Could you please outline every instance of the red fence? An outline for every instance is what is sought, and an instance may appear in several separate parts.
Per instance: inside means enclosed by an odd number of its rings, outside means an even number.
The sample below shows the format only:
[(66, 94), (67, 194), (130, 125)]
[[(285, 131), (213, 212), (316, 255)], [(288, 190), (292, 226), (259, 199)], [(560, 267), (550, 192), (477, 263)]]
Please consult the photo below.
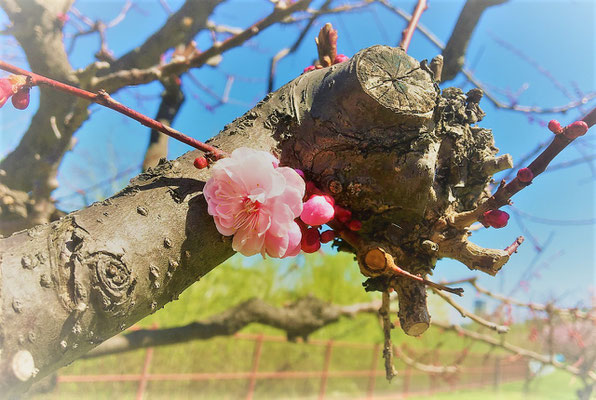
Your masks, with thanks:
[[(319, 378), (318, 399), (325, 399), (329, 379), (342, 377), (367, 378), (366, 392), (359, 399), (391, 399), (404, 398), (414, 395), (426, 395), (434, 392), (488, 386), (497, 386), (502, 382), (524, 379), (527, 369), (527, 361), (519, 357), (476, 355), (468, 355), (477, 359), (458, 367), (459, 375), (473, 378), (464, 383), (457, 380), (451, 380), (441, 387), (437, 374), (430, 374), (405, 366), (394, 380), (401, 380), (401, 384), (391, 392), (375, 393), (378, 377), (384, 379), (385, 371), (379, 368), (379, 360), (382, 350), (380, 344), (370, 344), (328, 340), (311, 340), (301, 345), (322, 348), (323, 354), (323, 364), (321, 369), (316, 371), (260, 371), (259, 366), (262, 356), (264, 342), (286, 342), (286, 337), (248, 334), (235, 334), (233, 340), (247, 340), (254, 341), (251, 367), (249, 371), (192, 373), (150, 373), (154, 352), (153, 348), (147, 348), (140, 374), (62, 375), (58, 377), (58, 383), (85, 382), (89, 383), (106, 382), (137, 382), (136, 399), (143, 400), (149, 381), (179, 381), (234, 380), (247, 380), (244, 398), (249, 400), (254, 398), (257, 381), (265, 380)], [(370, 349), (372, 353), (370, 367), (363, 370), (330, 370), (332, 354), (346, 348)], [(431, 360), (425, 359), (420, 362), (439, 365), (438, 361), (451, 354), (455, 360), (457, 352), (441, 352), (433, 351)], [(428, 386), (420, 384), (420, 376), (428, 376)], [(411, 382), (414, 377), (418, 377), (415, 389)], [(399, 363), (399, 355), (395, 360)]]

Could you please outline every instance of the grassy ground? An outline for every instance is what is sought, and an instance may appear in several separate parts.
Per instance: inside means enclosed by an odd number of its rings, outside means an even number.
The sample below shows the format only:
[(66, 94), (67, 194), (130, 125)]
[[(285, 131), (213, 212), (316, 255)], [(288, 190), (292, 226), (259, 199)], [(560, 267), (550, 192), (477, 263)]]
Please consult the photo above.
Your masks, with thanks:
[[(180, 326), (222, 311), (251, 297), (259, 297), (278, 306), (309, 293), (336, 304), (350, 304), (369, 301), (379, 297), (362, 291), (360, 275), (351, 255), (340, 254), (332, 257), (310, 256), (296, 264), (277, 265), (265, 262), (256, 267), (246, 267), (236, 259), (221, 266), (183, 293), (179, 300), (141, 321), (139, 326), (150, 327), (156, 323), (159, 327)], [(224, 338), (155, 348), (150, 370), (151, 374), (230, 372), (251, 371), (255, 341)], [(346, 319), (317, 331), (311, 339), (346, 341), (369, 345), (361, 347), (338, 347), (333, 350), (329, 371), (367, 370), (373, 363), (373, 344), (383, 341), (377, 317), (373, 315), (362, 315), (352, 320)], [(146, 399), (244, 399), (248, 384), (246, 378), (238, 379), (216, 379), (200, 381), (150, 381), (146, 389)], [(300, 343), (264, 342), (258, 371), (321, 371), (324, 364), (325, 347)], [(533, 384), (533, 394), (524, 397), (521, 383), (504, 384), (497, 394), (491, 390), (475, 391), (461, 391), (424, 398), (448, 399), (457, 396), (458, 400), (475, 399), (572, 399), (574, 391), (566, 374), (552, 374)], [(394, 342), (424, 353), (423, 362), (440, 361), (449, 364), (456, 359), (460, 350), (471, 345), (463, 338), (431, 328), (420, 338), (407, 337), (396, 328), (394, 332)], [(39, 399), (127, 399), (136, 397), (138, 381), (127, 382), (61, 383), (52, 393), (34, 396)], [(59, 375), (141, 374), (146, 350), (94, 359), (77, 361), (60, 371)], [(255, 398), (316, 398), (319, 392), (321, 377), (294, 379), (258, 380), (255, 389)], [(333, 377), (328, 380), (326, 391), (330, 398), (343, 398), (366, 395), (370, 382), (368, 377)], [(448, 390), (449, 386), (442, 378), (412, 372), (409, 379), (409, 392), (430, 390), (431, 386), (439, 390)], [(375, 378), (375, 393), (402, 393), (406, 367), (397, 360), (397, 366), (402, 372), (390, 385), (381, 375)], [(493, 365), (494, 361), (484, 355), (490, 348), (475, 343), (470, 349), (471, 354), (464, 361), (463, 366)], [(493, 378), (489, 373), (471, 369), (462, 373), (458, 380), (463, 385), (481, 380), (490, 384)], [(241, 332), (279, 335), (283, 333), (272, 328), (255, 324), (246, 328)], [(441, 360), (434, 359), (434, 348), (444, 353)], [(382, 358), (377, 357), (376, 370), (383, 371)], [(439, 318), (442, 311), (439, 307), (432, 314)], [(491, 356), (503, 354), (492, 349)], [(525, 376), (519, 372), (519, 381)]]

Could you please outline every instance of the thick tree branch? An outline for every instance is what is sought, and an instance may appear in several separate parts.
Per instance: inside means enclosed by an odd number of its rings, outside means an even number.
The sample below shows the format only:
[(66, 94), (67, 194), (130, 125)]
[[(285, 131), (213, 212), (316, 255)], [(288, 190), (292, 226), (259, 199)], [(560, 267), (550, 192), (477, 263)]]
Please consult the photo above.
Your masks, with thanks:
[[(61, 158), (70, 145), (70, 135), (74, 130), (71, 125), (76, 118), (66, 118), (80, 103), (69, 95), (57, 93), (50, 89), (41, 89), (40, 94), (40, 105), (21, 141), (16, 149), (0, 162), (0, 170), (5, 171), (0, 176), (0, 181), (11, 189), (26, 192), (34, 192), (37, 209), (35, 216), (29, 220), (28, 227), (34, 222), (47, 221), (55, 210), (49, 199), (49, 195), (57, 186), (55, 177)], [(70, 65), (63, 45), (61, 27), (57, 22), (57, 15), (66, 12), (73, 0), (64, 0), (46, 3), (30, 1), (15, 1), (3, 0), (0, 4), (13, 23), (11, 32), (18, 41), (25, 53), (30, 67), (34, 71), (41, 72), (53, 78), (76, 85), (77, 79)], [(53, 118), (55, 129), (61, 132), (62, 136), (58, 138), (50, 122)], [(85, 120), (86, 115), (80, 119)]]
[(208, 18), (213, 12), (216, 6), (225, 0), (187, 0), (178, 11), (170, 16), (163, 26), (140, 45), (111, 63), (109, 69), (101, 72), (100, 75), (104, 75), (109, 73), (113, 73), (117, 71), (135, 69), (143, 69), (159, 63), (160, 56), (167, 50), (181, 44), (188, 44), (199, 32), (207, 27)]
[(133, 67), (127, 70), (123, 69), (113, 71), (109, 69), (107, 74), (99, 76), (91, 81), (90, 90), (105, 89), (109, 94), (125, 86), (143, 84), (172, 75), (180, 75), (192, 68), (198, 68), (230, 49), (240, 46), (270, 26), (280, 22), (294, 12), (304, 10), (312, 0), (300, 0), (290, 5), (274, 9), (272, 13), (260, 21), (220, 43), (216, 43), (208, 49), (202, 52), (197, 52), (191, 56), (175, 59), (164, 65), (155, 64), (141, 68)]
[[(198, 171), (191, 165), (198, 152), (191, 152), (172, 162), (167, 162), (132, 180), (127, 188), (112, 198), (72, 214), (52, 224), (37, 227), (0, 240), (2, 259), (0, 326), (2, 330), (1, 389), (22, 392), (33, 382), (86, 353), (92, 348), (177, 297), (181, 291), (233, 254), (230, 240), (223, 240), (216, 230), (201, 193), (203, 183), (209, 175), (209, 169)], [(399, 66), (392, 58), (401, 59), (401, 65), (414, 69), (405, 78), (404, 87), (432, 86), (429, 75), (416, 68), (417, 63), (399, 50), (378, 46), (363, 51), (347, 62), (304, 75), (269, 96), (246, 114), (229, 125), (212, 143), (225, 152), (244, 145), (281, 155), (282, 163), (302, 168), (313, 176), (318, 171), (309, 160), (324, 148), (315, 142), (326, 135), (321, 129), (316, 137), (312, 136), (312, 122), (330, 121), (339, 116), (352, 115), (352, 120), (328, 126), (343, 126), (346, 132), (356, 129), (360, 131), (372, 121), (376, 121), (375, 127), (412, 124), (412, 137), (416, 137), (421, 119), (431, 118), (434, 101), (425, 102), (426, 96), (435, 96), (434, 91), (429, 94), (413, 92), (419, 99), (414, 114), (408, 107), (389, 110), (379, 102), (386, 101), (387, 91), (382, 98), (374, 92), (367, 94), (372, 76), (366, 73), (377, 60), (386, 60), (382, 67), (391, 70)], [(12, 361), (26, 352), (33, 362), (27, 374), (15, 374)], [(339, 145), (354, 134), (343, 136), (333, 132)], [(353, 105), (340, 103), (346, 98), (361, 99)], [(358, 112), (337, 112), (337, 109), (360, 107)], [(333, 79), (335, 85), (331, 90), (326, 79)], [(306, 153), (305, 145), (312, 146), (312, 153)], [(370, 174), (358, 166), (359, 173)], [(372, 137), (362, 131), (363, 139)], [(295, 143), (303, 143), (299, 151)], [(392, 135), (380, 134), (390, 140)], [(326, 91), (315, 91), (322, 86)], [(331, 114), (321, 115), (327, 109)], [(378, 156), (386, 157), (384, 150)]]
[(341, 306), (330, 304), (314, 297), (306, 297), (284, 307), (276, 307), (269, 304), (260, 299), (251, 299), (203, 321), (194, 322), (185, 326), (157, 330), (145, 329), (133, 331), (124, 335), (120, 335), (110, 339), (88, 353), (85, 358), (96, 357), (130, 351), (140, 348), (151, 347), (187, 342), (193, 340), (204, 340), (217, 336), (231, 336), (249, 324), (257, 323), (277, 328), (286, 332), (289, 340), (294, 340), (300, 337), (306, 339), (313, 332), (325, 326), (336, 322), (342, 317), (352, 317), (358, 313), (376, 311), (375, 305), (378, 309), (378, 303), (369, 303)]
[(458, 20), (442, 53), (444, 59), (444, 63), (442, 77), (442, 81), (448, 81), (454, 79), (456, 75), (460, 72), (464, 64), (468, 44), (481, 16), (486, 9), (492, 6), (502, 4), (509, 0), (467, 0), (459, 16)]

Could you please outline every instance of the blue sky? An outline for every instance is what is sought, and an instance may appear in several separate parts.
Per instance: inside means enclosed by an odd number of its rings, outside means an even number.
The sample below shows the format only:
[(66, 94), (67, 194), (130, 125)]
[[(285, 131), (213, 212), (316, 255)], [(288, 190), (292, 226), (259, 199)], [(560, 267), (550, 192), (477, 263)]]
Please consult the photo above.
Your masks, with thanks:
[[(482, 82), (507, 103), (507, 93), (523, 92), (516, 98), (519, 104), (547, 107), (565, 104), (576, 98), (579, 92), (588, 93), (596, 90), (595, 39), (596, 6), (593, 1), (562, 1), (514, 0), (504, 5), (492, 8), (485, 13), (470, 44), (467, 65)], [(497, 278), (481, 276), (481, 284), (498, 291), (514, 291), (525, 300), (546, 301), (555, 298), (569, 306), (588, 303), (595, 285), (594, 181), (596, 166), (593, 160), (575, 167), (544, 174), (531, 187), (514, 198), (515, 208), (534, 216), (559, 221), (555, 223), (541, 223), (529, 218), (518, 218), (512, 213), (510, 225), (503, 229), (482, 229), (471, 236), (474, 242), (489, 247), (504, 248), (519, 235), (530, 233), (534, 240), (527, 240)], [(220, 96), (231, 83), (228, 103), (211, 111), (205, 104), (216, 104), (216, 100), (187, 77), (182, 81), (188, 97), (173, 126), (199, 140), (206, 140), (250, 108), (266, 94), (269, 60), (278, 50), (293, 43), (300, 29), (296, 26), (276, 26), (259, 35), (245, 46), (226, 53), (218, 68), (206, 67), (193, 73), (194, 79)], [(115, 192), (137, 173), (148, 139), (148, 129), (109, 110), (92, 105), (93, 114), (76, 136), (78, 144), (66, 156), (59, 174), (60, 187), (54, 194), (63, 209), (76, 209)], [(277, 88), (295, 77), (317, 56), (313, 38), (325, 22), (331, 22), (339, 32), (338, 49), (350, 57), (362, 48), (377, 44), (396, 45), (406, 22), (376, 5), (366, 10), (321, 18), (296, 53), (284, 59), (278, 67)], [(481, 126), (493, 129), (496, 143), (502, 153), (509, 153), (517, 160), (551, 137), (550, 132), (540, 125), (555, 117), (566, 123), (571, 122), (596, 105), (594, 101), (579, 110), (573, 110), (564, 115), (532, 115), (497, 109), (486, 99), (481, 104), (487, 115)], [(157, 0), (137, 0), (125, 21), (108, 31), (107, 42), (117, 57), (139, 44), (168, 17)], [(212, 20), (220, 24), (245, 27), (265, 16), (273, 6), (266, 0), (231, 0), (217, 8)], [(447, 41), (464, 1), (431, 0), (420, 21), (443, 41)], [(0, 110), (0, 156), (6, 155), (17, 143), (38, 104), (34, 90), (31, 108), (20, 113), (7, 106)], [(115, 97), (120, 101), (150, 116), (156, 113), (161, 87), (156, 83), (120, 91)], [(75, 5), (84, 15), (109, 21), (119, 13), (124, 1), (78, 0)], [(93, 61), (93, 55), (98, 49), (98, 37), (93, 35), (78, 40), (71, 55), (74, 68), (83, 67)], [(555, 160), (554, 164), (593, 155), (595, 146), (594, 131), (578, 140)], [(478, 275), (457, 262), (442, 259), (435, 270), (434, 280), (447, 280)], [(441, 52), (419, 33), (415, 33), (408, 53), (418, 59), (429, 59)], [(26, 68), (26, 60), (10, 37), (2, 37), (2, 57)], [(174, 158), (189, 150), (183, 143), (171, 142), (169, 157)], [(568, 90), (566, 94), (528, 60), (532, 60)], [(212, 43), (208, 34), (196, 38), (199, 49), (205, 49)], [(106, 183), (82, 197), (75, 190), (88, 188), (98, 181)], [(392, 1), (410, 13), (415, 1)], [(516, 285), (525, 275), (530, 284), (528, 292)], [(462, 76), (448, 84), (471, 88)], [(178, 8), (182, 1), (167, 0), (173, 10)], [(474, 301), (470, 294), (464, 301), (468, 305)], [(68, 24), (66, 32), (73, 33), (73, 26)], [(6, 17), (0, 14), (0, 23), (5, 24)], [(515, 54), (517, 48), (527, 59)]]

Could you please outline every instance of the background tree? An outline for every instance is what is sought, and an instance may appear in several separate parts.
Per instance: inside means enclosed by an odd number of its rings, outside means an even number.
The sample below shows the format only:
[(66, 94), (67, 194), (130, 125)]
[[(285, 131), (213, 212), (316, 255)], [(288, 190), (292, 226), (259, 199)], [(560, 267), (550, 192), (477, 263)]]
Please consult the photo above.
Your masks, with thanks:
[[(182, 290), (232, 254), (229, 242), (223, 241), (216, 232), (199, 194), (201, 186), (196, 182), (207, 177), (207, 171), (198, 172), (190, 165), (197, 153), (191, 153), (174, 162), (163, 164), (132, 181), (128, 188), (115, 197), (56, 223), (15, 235), (3, 241), (2, 314), (5, 347), (4, 368), (14, 370), (12, 360), (22, 346), (32, 353), (40, 376), (76, 358), (103, 340), (174, 298)], [(292, 3), (278, 2), (266, 12), (257, 9), (241, 14), (252, 22), (236, 21), (239, 25), (252, 27), (240, 29), (219, 25), (227, 22), (225, 6), (243, 7), (225, 2), (187, 2), (178, 6), (163, 3), (157, 26), (141, 25), (148, 38), (132, 50), (130, 43), (110, 41), (110, 34), (127, 22), (138, 28), (138, 19), (147, 18), (158, 8), (123, 3), (121, 10), (113, 11), (110, 22), (102, 22), (103, 15), (71, 8), (70, 2), (54, 2), (50, 5), (5, 0), (1, 4), (12, 24), (7, 30), (18, 42), (32, 71), (93, 92), (103, 89), (112, 95), (128, 87), (161, 80), (166, 90), (159, 119), (170, 123), (176, 115), (175, 103), (181, 101), (176, 86), (178, 77), (182, 76), (182, 87), (196, 83), (198, 88), (209, 95), (215, 92), (204, 82), (214, 75), (222, 87), (215, 104), (190, 107), (203, 113), (202, 124), (208, 137), (220, 123), (205, 116), (217, 106), (224, 121), (237, 116), (269, 89), (276, 89), (276, 81), (282, 82), (297, 76), (315, 52), (312, 46), (299, 46), (303, 37), (313, 36), (320, 26), (317, 17), (338, 18), (351, 28), (364, 18), (393, 18), (404, 13), (383, 1), (337, 5), (332, 2), (311, 3), (305, 0)], [(89, 106), (89, 102), (43, 87), (39, 92), (39, 105), (19, 143), (2, 161), (2, 230), (6, 234), (52, 220), (61, 215), (50, 196), (57, 185), (56, 177), (60, 166), (69, 167), (63, 157), (73, 145), (73, 136), (89, 116), (89, 110), (106, 115), (107, 111)], [(313, 126), (295, 124), (292, 120), (306, 110), (314, 117), (333, 120), (322, 108), (334, 109), (342, 95), (356, 97), (356, 91), (346, 84), (361, 79), (352, 75), (336, 79), (339, 89), (306, 96), (311, 103), (299, 112), (284, 115), (283, 100), (289, 89), (282, 89), (240, 120), (229, 126), (214, 142), (225, 151), (244, 145), (281, 153), (282, 161), (291, 166), (307, 168), (310, 177), (322, 185), (325, 165), (319, 166), (312, 150), (298, 151), (290, 138), (299, 138)], [(542, 110), (520, 105), (525, 94), (506, 93), (512, 100), (496, 105), (519, 112), (532, 111), (514, 116), (489, 116), (481, 126), (502, 127), (505, 132), (520, 129), (521, 121), (534, 123), (525, 130), (542, 136), (547, 144), (551, 140), (537, 122), (545, 122), (547, 118), (534, 116), (539, 112), (569, 110), (581, 115), (591, 107), (576, 111), (576, 107), (591, 101), (593, 93), (583, 93), (592, 86), (582, 68), (574, 77), (581, 81), (575, 94), (553, 78), (563, 72), (546, 72), (541, 63), (535, 63), (510, 43), (514, 41), (499, 38), (494, 42), (513, 54), (516, 77), (523, 76), (523, 69), (541, 67), (547, 82), (570, 98), (560, 102), (559, 94), (539, 92), (535, 96), (552, 99)], [(272, 44), (266, 36), (262, 43), (249, 41), (264, 35), (280, 36), (273, 26), (291, 24), (298, 36), (297, 41), (288, 34), (287, 50), (269, 52), (272, 57), (269, 79), (244, 82), (247, 86), (259, 86), (259, 92), (248, 95), (248, 104), (230, 105), (230, 95), (252, 71), (247, 69), (241, 73), (224, 72), (231, 65), (259, 65), (245, 62), (248, 55)], [(444, 52), (447, 77), (456, 76), (473, 29), (467, 22), (476, 21), (486, 8), (470, 1), (464, 9)], [(561, 204), (542, 204), (535, 198), (529, 202), (534, 210), (564, 218), (570, 210), (583, 210), (580, 216), (590, 213), (590, 193), (565, 195), (565, 177), (543, 183), (543, 188), (556, 188), (556, 194), (548, 197)], [(566, 26), (553, 34), (568, 41), (570, 36), (588, 41), (591, 36), (580, 30), (589, 28), (589, 22), (577, 23), (585, 14), (555, 3), (549, 13), (558, 17), (549, 25)], [(145, 145), (131, 133), (123, 139), (121, 125), (111, 138), (116, 164), (121, 172), (130, 169), (117, 164), (121, 160), (137, 159), (133, 164), (139, 165)], [(392, 218), (370, 218), (371, 209), (379, 211), (382, 207), (342, 195), (342, 202), (352, 207), (365, 222), (365, 237), (382, 221)], [(366, 109), (372, 113), (352, 116), (351, 125), (368, 130), (377, 122), (394, 118), (373, 102)], [(354, 54), (359, 48), (378, 43), (397, 44), (400, 33), (383, 29), (371, 30), (365, 41), (351, 39)], [(421, 73), (416, 77), (430, 97), (422, 96), (416, 100), (430, 112), (434, 98), (430, 73)], [(415, 36), (409, 53), (419, 59), (433, 57), (439, 50), (421, 46), (427, 39)], [(589, 247), (572, 240), (559, 246), (573, 250), (574, 256), (568, 263), (591, 259)], [(536, 145), (536, 139), (515, 136), (511, 147), (513, 156), (526, 153)], [(567, 163), (590, 164), (589, 141), (572, 141), (581, 154), (580, 160), (568, 156)], [(156, 159), (165, 154), (163, 141), (156, 132), (146, 158)], [(422, 115), (410, 120), (412, 132), (419, 134), (430, 126), (431, 118)], [(563, 64), (567, 68), (571, 54), (552, 57), (552, 48), (537, 55), (549, 54), (548, 60), (556, 60), (547, 71)], [(378, 178), (378, 171), (368, 170), (364, 158), (354, 157), (353, 165), (362, 168), (360, 178), (366, 176)], [(499, 80), (486, 83), (506, 87), (517, 87), (513, 75), (500, 73)], [(585, 263), (577, 267), (577, 281), (571, 281), (568, 287), (582, 283), (581, 277), (592, 274), (592, 265)], [(327, 84), (317, 72), (304, 75), (303, 82), (316, 85)], [(396, 191), (385, 204), (408, 204), (408, 197)], [(209, 64), (219, 67), (197, 78), (191, 75), (196, 69)], [(459, 212), (472, 208), (470, 200), (458, 193)], [(461, 126), (476, 122), (481, 113), (474, 107)], [(453, 6), (440, 20), (456, 21), (459, 10)], [(100, 48), (80, 44), (89, 39), (90, 34), (100, 38)], [(24, 322), (39, 314), (39, 310), (52, 310), (31, 326)], [(466, 103), (466, 97), (450, 91), (451, 106), (457, 102)], [(387, 139), (391, 125), (388, 121), (375, 140)], [(143, 101), (143, 90), (147, 90), (155, 96), (156, 86), (149, 86), (136, 93), (138, 101)], [(195, 130), (192, 119), (178, 127), (187, 133)], [(486, 240), (502, 240), (504, 248), (518, 234), (514, 233), (506, 239), (498, 236)], [(365, 149), (361, 144), (346, 147), (346, 155)], [(301, 66), (293, 65), (282, 59), (291, 52)], [(438, 255), (461, 258), (462, 248)], [(106, 118), (94, 120), (104, 132), (110, 124)], [(471, 192), (473, 200), (480, 196), (483, 184), (477, 184)], [(451, 30), (438, 22), (436, 27), (446, 39)], [(496, 162), (495, 169), (482, 171), (480, 181), (503, 166)], [(542, 255), (545, 238), (537, 237), (534, 243)], [(7, 112), (6, 124), (25, 117)], [(20, 135), (11, 135), (6, 148), (14, 146)], [(7, 54), (19, 60), (20, 54), (15, 46)], [(403, 178), (403, 187), (415, 187), (413, 180)], [(541, 197), (538, 181), (529, 191)], [(407, 231), (416, 226), (413, 218), (405, 221)], [(198, 47), (205, 51), (196, 51), (189, 43), (194, 36)], [(466, 174), (479, 171), (470, 165), (465, 165)], [(529, 269), (524, 282), (532, 281), (533, 269)], [(543, 37), (531, 44), (553, 43)], [(171, 56), (161, 56), (171, 48), (178, 48)], [(106, 177), (102, 171), (99, 180), (110, 182), (112, 176)], [(581, 235), (580, 227), (573, 225), (573, 235)], [(517, 19), (530, 15), (517, 9)], [(396, 249), (387, 249), (402, 263)], [(94, 116), (85, 126), (93, 131)], [(533, 16), (547, 18), (539, 14), (545, 10), (533, 10)], [(287, 153), (288, 143), (292, 143), (294, 155)], [(65, 181), (74, 180), (76, 175), (65, 174)], [(443, 10), (430, 8), (424, 16)], [(182, 149), (174, 146), (170, 151), (178, 155)], [(423, 298), (424, 289), (412, 285)], [(7, 381), (13, 388), (20, 376), (14, 376), (15, 381)], [(235, 54), (227, 51), (245, 44)], [(105, 164), (94, 166), (97, 171), (105, 170)], [(590, 218), (582, 218), (577, 223), (592, 222)], [(400, 115), (413, 110), (393, 110)], [(381, 161), (386, 152), (375, 152)], [(467, 105), (474, 105), (475, 101), (468, 96)], [(14, 130), (9, 125), (2, 130), (9, 133)], [(493, 154), (485, 154), (483, 160), (489, 161)], [(106, 137), (101, 135), (99, 142), (106, 144)], [(353, 37), (346, 27), (345, 38)], [(339, 65), (335, 70), (342, 71), (348, 67)], [(135, 41), (141, 41), (142, 34), (138, 32)], [(572, 50), (559, 45), (558, 51)], [(91, 63), (91, 54), (100, 61)], [(122, 103), (131, 98), (122, 94)], [(32, 381), (28, 374), (24, 387)], [(352, 14), (339, 14), (348, 11), (359, 11)], [(523, 142), (532, 144), (523, 150)], [(403, 240), (403, 233), (393, 233)], [(258, 56), (262, 65), (266, 57)], [(496, 265), (491, 261), (484, 269)], [(589, 2), (579, 5), (589, 8)], [(400, 143), (385, 143), (394, 147)], [(215, 22), (207, 21), (210, 14)], [(593, 234), (588, 227), (586, 236)], [(74, 52), (69, 59), (68, 49)], [(89, 145), (97, 147), (97, 140)], [(126, 130), (140, 129), (129, 126)], [(377, 93), (379, 100), (385, 95)], [(23, 282), (19, 286), (10, 282)], [(496, 253), (501, 258), (508, 256)]]

